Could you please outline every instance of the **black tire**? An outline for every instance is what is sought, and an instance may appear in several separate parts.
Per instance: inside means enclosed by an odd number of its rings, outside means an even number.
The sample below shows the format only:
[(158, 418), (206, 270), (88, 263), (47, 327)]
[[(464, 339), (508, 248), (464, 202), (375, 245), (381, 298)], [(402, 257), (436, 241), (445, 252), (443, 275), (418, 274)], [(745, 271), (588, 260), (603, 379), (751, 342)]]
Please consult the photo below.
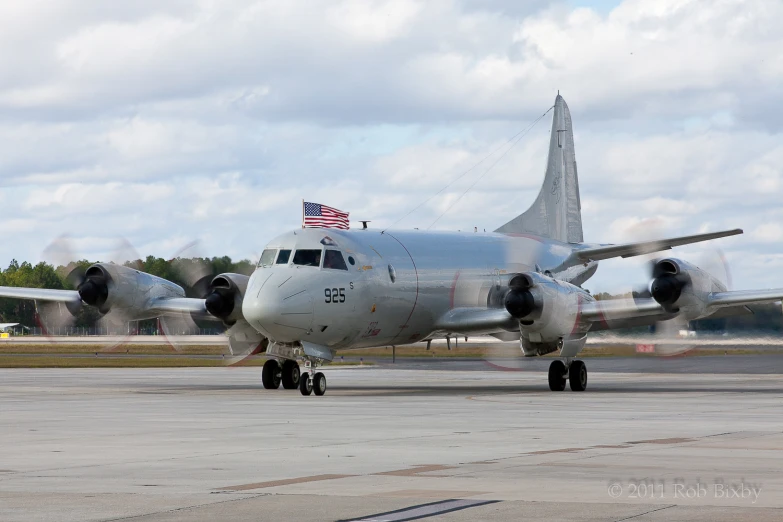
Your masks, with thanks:
[(279, 365), (275, 359), (270, 359), (265, 362), (262, 371), (262, 383), (265, 389), (276, 389), (280, 386), (281, 378)]
[(586, 365), (580, 360), (574, 360), (571, 364), (569, 370), (569, 384), (572, 391), (585, 391), (587, 384), (587, 374)]
[(297, 362), (292, 360), (285, 360), (282, 366), (282, 384), (284, 389), (295, 389), (299, 386), (300, 376), (300, 368)]
[(323, 373), (319, 372), (314, 375), (313, 380), (313, 385), (312, 385), (314, 393), (318, 396), (322, 396), (325, 394), (327, 386), (325, 377)]
[(549, 386), (551, 391), (564, 391), (566, 384), (566, 380), (565, 376), (566, 372), (566, 368), (564, 363), (559, 359), (552, 362), (549, 367), (548, 378)]
[(300, 377), (299, 386), (300, 393), (305, 396), (311, 395), (313, 388), (313, 384), (307, 372), (303, 372)]

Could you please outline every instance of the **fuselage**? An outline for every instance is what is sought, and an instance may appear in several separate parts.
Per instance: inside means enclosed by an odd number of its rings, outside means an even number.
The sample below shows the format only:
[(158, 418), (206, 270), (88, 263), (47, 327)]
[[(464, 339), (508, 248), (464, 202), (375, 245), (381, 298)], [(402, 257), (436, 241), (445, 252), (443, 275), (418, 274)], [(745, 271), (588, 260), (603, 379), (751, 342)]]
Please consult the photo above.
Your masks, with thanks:
[[(420, 342), (436, 333), (438, 319), (454, 308), (489, 306), (493, 288), (504, 288), (512, 274), (560, 267), (577, 246), (532, 236), (489, 233), (314, 229), (300, 229), (277, 237), (268, 244), (257, 269), (250, 279), (243, 302), (243, 315), (250, 324), (269, 339), (281, 343), (308, 341), (334, 350)], [(569, 267), (570, 277), (585, 279), (594, 273), (596, 264)]]

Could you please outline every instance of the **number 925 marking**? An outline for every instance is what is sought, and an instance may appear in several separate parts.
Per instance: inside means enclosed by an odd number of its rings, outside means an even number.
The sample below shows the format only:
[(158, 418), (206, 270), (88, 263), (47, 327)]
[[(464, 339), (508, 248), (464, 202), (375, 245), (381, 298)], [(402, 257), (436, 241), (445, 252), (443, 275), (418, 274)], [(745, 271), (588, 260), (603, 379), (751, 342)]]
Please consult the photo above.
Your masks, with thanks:
[(326, 303), (344, 303), (346, 299), (345, 296), (345, 288), (326, 288), (324, 291)]

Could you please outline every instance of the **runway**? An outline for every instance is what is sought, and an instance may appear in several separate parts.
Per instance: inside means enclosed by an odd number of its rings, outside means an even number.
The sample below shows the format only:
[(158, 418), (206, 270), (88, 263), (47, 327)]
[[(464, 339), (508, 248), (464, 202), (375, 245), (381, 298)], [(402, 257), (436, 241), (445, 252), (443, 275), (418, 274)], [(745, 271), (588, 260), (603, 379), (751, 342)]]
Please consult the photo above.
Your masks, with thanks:
[[(501, 372), (482, 369), (396, 369), (385, 367), (325, 369), (330, 385), (326, 397), (303, 397), (296, 391), (261, 389), (259, 368), (97, 369), (0, 370), (0, 521), (214, 520), (538, 520), (783, 520), (783, 377), (775, 371), (754, 374), (591, 371), (587, 393), (549, 392), (543, 371)], [(766, 362), (780, 370), (782, 357)]]

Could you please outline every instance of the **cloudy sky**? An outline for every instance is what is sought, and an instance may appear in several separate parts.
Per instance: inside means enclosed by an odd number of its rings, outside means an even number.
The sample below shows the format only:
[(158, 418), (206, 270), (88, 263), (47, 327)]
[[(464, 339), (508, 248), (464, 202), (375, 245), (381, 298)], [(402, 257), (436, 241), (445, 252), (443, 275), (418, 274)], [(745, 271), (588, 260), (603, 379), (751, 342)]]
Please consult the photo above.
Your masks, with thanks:
[[(573, 115), (587, 241), (613, 242), (741, 227), (746, 235), (717, 242), (729, 261), (735, 287), (783, 286), (783, 87), (783, 2), (776, 0), (577, 0), (553, 2), (542, 0), (402, 0), (152, 1), (32, 0), (0, 3), (0, 262), (42, 259), (44, 247), (61, 234), (71, 234), (81, 258), (103, 259), (121, 235), (141, 253), (169, 257), (195, 238), (202, 254), (254, 258), (271, 237), (300, 225), (302, 198), (349, 210), (353, 219), (371, 219), (374, 226), (389, 226), (497, 148), (549, 108), (560, 89)], [(451, 205), (434, 229), (493, 229), (528, 208), (542, 181), (550, 121), (547, 117), (487, 173), (491, 158), (395, 226), (427, 228)], [(588, 287), (595, 291), (622, 289), (642, 268), (626, 261), (605, 263)], [(483, 174), (473, 190), (454, 204), (458, 197)]]

